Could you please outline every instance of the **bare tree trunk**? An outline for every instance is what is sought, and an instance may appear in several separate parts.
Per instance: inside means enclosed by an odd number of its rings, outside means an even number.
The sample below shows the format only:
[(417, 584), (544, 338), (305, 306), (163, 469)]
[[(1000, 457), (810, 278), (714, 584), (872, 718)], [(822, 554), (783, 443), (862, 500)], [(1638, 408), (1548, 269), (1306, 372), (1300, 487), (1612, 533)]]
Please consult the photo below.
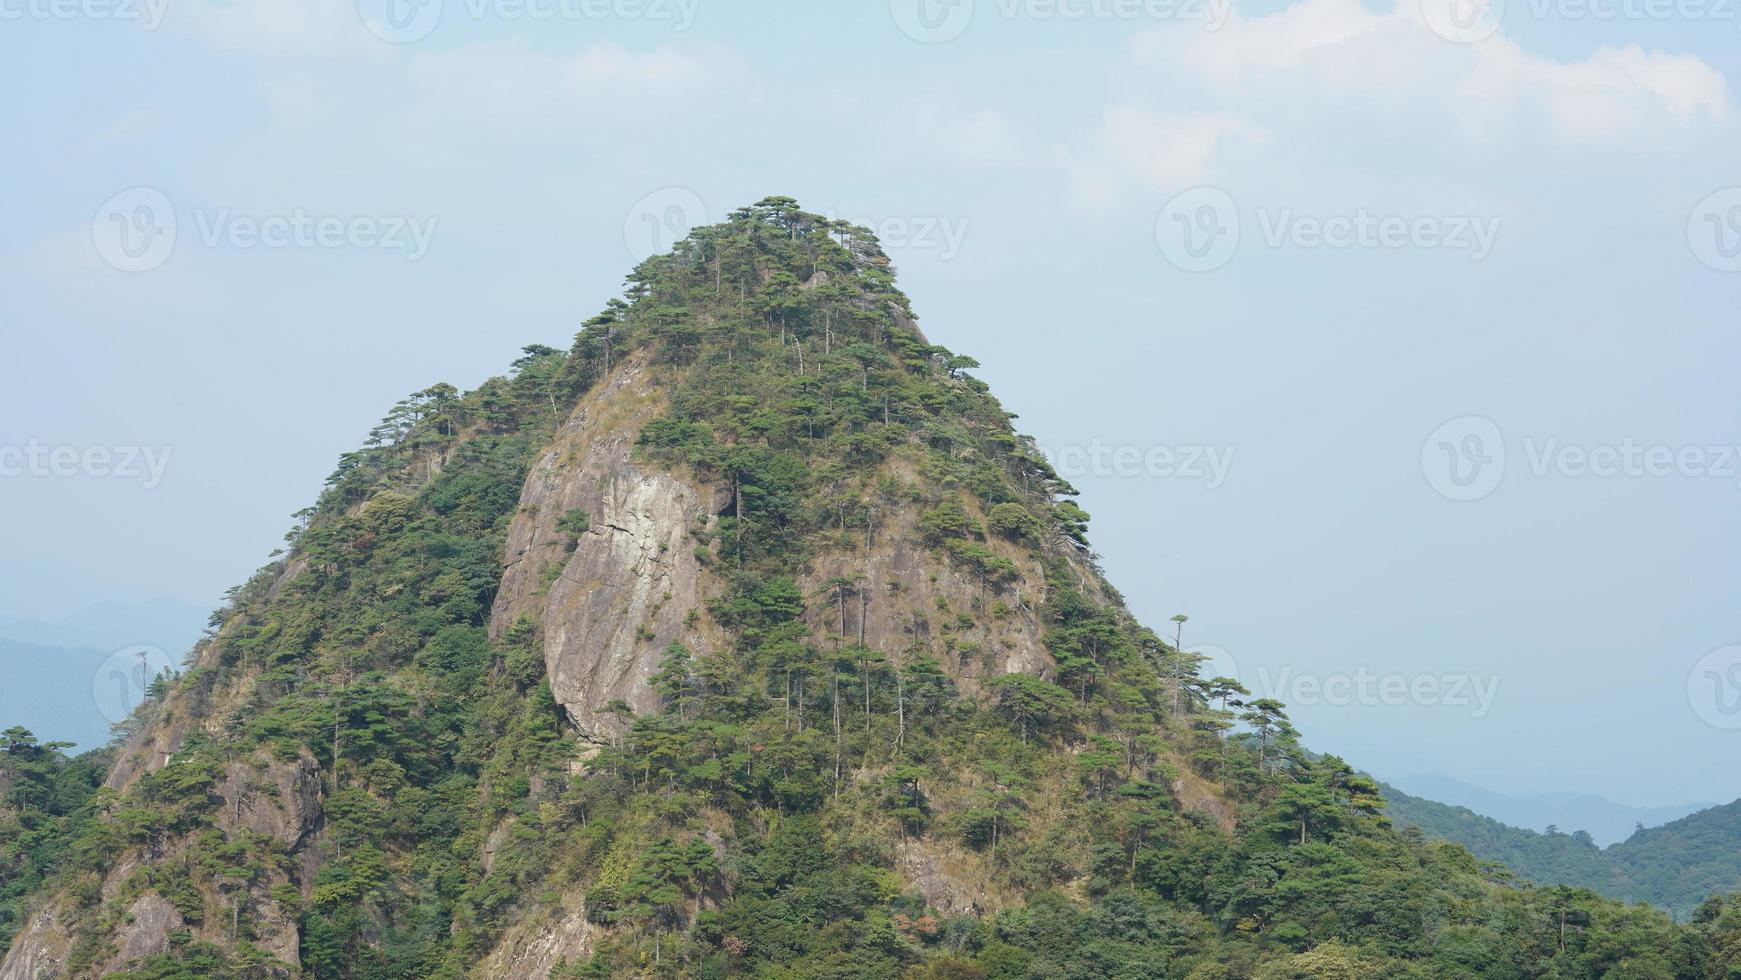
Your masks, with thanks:
[(842, 728), (840, 706), (839, 675), (838, 655), (835, 662), (831, 665), (832, 685), (832, 717), (835, 741), (834, 796), (838, 800), (840, 787), (842, 764)]

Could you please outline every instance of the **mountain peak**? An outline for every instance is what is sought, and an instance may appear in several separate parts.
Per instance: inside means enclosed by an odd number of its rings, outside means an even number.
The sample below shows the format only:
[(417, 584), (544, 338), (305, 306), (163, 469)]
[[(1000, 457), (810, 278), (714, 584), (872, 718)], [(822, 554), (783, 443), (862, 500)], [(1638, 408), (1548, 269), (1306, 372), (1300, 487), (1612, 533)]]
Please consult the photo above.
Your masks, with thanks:
[[(1391, 830), (1375, 785), (1339, 759), (1305, 752), (1282, 704), (1198, 673), (1197, 659), (1136, 621), (1094, 564), (1086, 510), (959, 355), (925, 340), (874, 236), (774, 196), (642, 263), (565, 351), (533, 343), (507, 374), (466, 393), (439, 383), (400, 400), (297, 521), (288, 552), (238, 589), (180, 677), (161, 679), (110, 752), (71, 760), (14, 732), (0, 753), (8, 800), (0, 826), (44, 828), (37, 859), (2, 879), (0, 922), (11, 939), (0, 980), (47, 975), (417, 977), (733, 976), (900, 977), (1141, 976), (1586, 975), (1617, 957), (1662, 976), (1686, 935), (1658, 911), (1495, 883), (1462, 849), (1422, 843)], [(1612, 925), (1592, 943), (1577, 922)]]

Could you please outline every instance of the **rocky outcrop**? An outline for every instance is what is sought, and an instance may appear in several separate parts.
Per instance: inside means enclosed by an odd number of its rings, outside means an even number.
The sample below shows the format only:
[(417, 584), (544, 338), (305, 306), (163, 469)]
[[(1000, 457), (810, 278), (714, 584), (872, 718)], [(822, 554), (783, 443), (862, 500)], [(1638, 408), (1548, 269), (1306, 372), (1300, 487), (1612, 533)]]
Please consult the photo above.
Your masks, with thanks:
[(183, 927), (184, 923), (182, 916), (166, 899), (154, 892), (147, 892), (136, 900), (128, 909), (120, 935), (120, 949), (105, 973), (115, 972), (129, 964), (166, 951), (170, 932)]
[(302, 878), (298, 883), (277, 870), (251, 888), (250, 894), (257, 944), (291, 967), (299, 966), (301, 934), (294, 913), (282, 907), (272, 893), (279, 884), (297, 884), (306, 892), (319, 865), (306, 860), (314, 856), (305, 847), (319, 825), (323, 800), (320, 765), (306, 752), (291, 762), (281, 761), (262, 753), (249, 762), (233, 762), (227, 766), (217, 792), (224, 804), (219, 822), (229, 833), (248, 832), (276, 839), (287, 854), (300, 854), (304, 858)]
[(473, 971), (474, 976), (491, 980), (547, 980), (553, 970), (565, 960), (571, 965), (581, 964), (592, 954), (598, 928), (586, 920), (584, 900), (579, 893), (564, 896), (562, 907), (554, 911), (535, 914), (515, 923), (492, 952)]
[[(685, 476), (637, 459), (634, 448), (641, 429), (666, 406), (644, 365), (630, 361), (584, 398), (527, 478), (507, 542), (504, 573), (490, 622), (498, 638), (524, 615), (539, 625), (552, 692), (584, 737), (607, 743), (623, 731), (623, 721), (603, 709), (619, 699), (641, 714), (660, 707), (651, 683), (670, 642), (681, 641), (699, 657), (715, 644), (702, 614), (707, 579), (689, 532), (731, 507), (727, 489), (698, 486)], [(1045, 649), (1038, 611), (1045, 595), (1044, 574), (1027, 550), (995, 541), (986, 543), (1020, 569), (1016, 580), (993, 590), (920, 541), (916, 506), (904, 501), (887, 508), (874, 531), (795, 570), (798, 584), (811, 599), (811, 617), (819, 635), (841, 632), (841, 609), (826, 600), (832, 578), (850, 578), (856, 587), (846, 603), (844, 635), (891, 656), (916, 647), (930, 652), (967, 691), (1003, 673), (1020, 671), (1048, 676), (1054, 667)], [(576, 539), (558, 525), (575, 509), (586, 513), (590, 528)], [(925, 482), (911, 468), (892, 463), (889, 475), (918, 485)]]
[(994, 888), (992, 869), (978, 856), (935, 840), (911, 838), (899, 845), (896, 851), (896, 864), (903, 876), (922, 897), (930, 908), (957, 915), (981, 915), (1007, 904), (1016, 897), (1006, 895)]
[(187, 717), (173, 709), (180, 704), (178, 697), (160, 708), (157, 716), (124, 743), (105, 781), (106, 788), (122, 793), (138, 778), (163, 768), (180, 748), (189, 728)]
[(274, 838), (293, 851), (315, 828), (319, 820), (322, 792), (319, 763), (305, 753), (292, 762), (279, 761), (262, 753), (249, 762), (232, 762), (225, 768), (224, 777), (216, 789), (224, 804), (224, 816), (219, 820), (228, 830), (244, 830)]
[[(1006, 673), (1025, 672), (1049, 677), (1054, 665), (1042, 642), (1044, 628), (1038, 612), (1045, 595), (1044, 573), (1025, 550), (992, 540), (987, 547), (1012, 561), (1020, 572), (1014, 582), (988, 589), (971, 572), (952, 563), (941, 551), (924, 546), (917, 524), (917, 507), (910, 504), (890, 508), (879, 516), (879, 525), (852, 548), (824, 553), (797, 579), (802, 590), (813, 598), (810, 618), (819, 636), (841, 633), (843, 617), (845, 638), (889, 655), (915, 646), (930, 653), (965, 691), (977, 690), (983, 682)], [(828, 582), (844, 578), (855, 583), (842, 608)], [(917, 482), (917, 477), (897, 464), (888, 470), (893, 477)], [(957, 617), (968, 614), (971, 625)]]
[(70, 937), (52, 909), (42, 909), (32, 916), (24, 928), (16, 937), (4, 961), (0, 963), (0, 980), (56, 980), (66, 975)]
[[(492, 631), (498, 637), (524, 615), (539, 623), (552, 692), (583, 736), (607, 742), (621, 731), (621, 720), (603, 711), (613, 700), (625, 701), (638, 712), (656, 711), (659, 701), (650, 684), (670, 642), (682, 641), (699, 655), (709, 646), (692, 612), (701, 610), (703, 573), (688, 528), (707, 524), (709, 496), (677, 475), (644, 468), (632, 459), (639, 431), (664, 403), (643, 366), (631, 361), (588, 395), (529, 474), (507, 541), (503, 579), (492, 615)], [(577, 538), (558, 527), (564, 516), (576, 510), (586, 513), (591, 528)]]
[[(217, 822), (228, 834), (251, 833), (275, 839), (288, 854), (301, 849), (319, 824), (322, 800), (319, 764), (308, 754), (286, 763), (263, 752), (250, 760), (229, 763), (215, 789), (222, 802)], [(39, 912), (16, 938), (0, 968), (0, 980), (48, 980), (65, 976), (70, 935), (52, 907)], [(164, 951), (170, 933), (187, 927), (176, 908), (155, 892), (146, 892), (128, 907), (117, 935), (118, 950), (102, 973), (116, 972), (132, 962)], [(276, 886), (294, 882), (276, 870), (251, 888), (248, 897), (257, 944), (293, 970), (299, 963), (300, 934), (293, 912), (280, 906), (272, 894)], [(142, 860), (135, 851), (117, 855), (105, 876), (100, 890), (106, 902), (124, 894)], [(144, 761), (159, 743), (149, 733), (158, 730), (158, 738), (167, 737), (171, 726), (154, 726), (137, 742), (132, 758)], [(142, 764), (140, 770), (111, 775), (111, 783), (125, 784), (148, 768)], [(221, 941), (227, 937), (226, 929), (207, 938)]]

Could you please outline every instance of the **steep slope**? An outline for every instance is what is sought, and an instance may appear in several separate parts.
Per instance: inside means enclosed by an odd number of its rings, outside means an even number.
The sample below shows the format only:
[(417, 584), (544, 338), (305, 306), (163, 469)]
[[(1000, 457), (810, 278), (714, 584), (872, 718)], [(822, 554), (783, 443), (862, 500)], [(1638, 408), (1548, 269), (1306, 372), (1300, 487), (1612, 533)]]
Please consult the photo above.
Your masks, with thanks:
[(1664, 825), (1645, 829), (1603, 851), (1613, 864), (1620, 883), (1610, 893), (1629, 900), (1651, 902), (1686, 916), (1709, 895), (1741, 891), (1741, 801), (1711, 808)]
[(1526, 880), (1544, 884), (1576, 884), (1614, 895), (1611, 867), (1604, 854), (1587, 835), (1560, 833), (1549, 835), (1507, 825), (1469, 809), (1415, 797), (1382, 783), (1387, 815), (1400, 827), (1415, 827), (1428, 836), (1461, 844), (1481, 859), (1500, 862)]
[(1647, 902), (1687, 919), (1708, 896), (1741, 890), (1741, 802), (1710, 808), (1658, 827), (1640, 829), (1628, 839), (1601, 849), (1586, 834), (1543, 833), (1512, 827), (1464, 808), (1421, 799), (1384, 785), (1387, 814), (1400, 826), (1417, 826), (1425, 835), (1463, 845), (1479, 858), (1504, 864), (1523, 879), (1545, 885), (1565, 884), (1588, 888), (1622, 901)]
[(925, 340), (871, 235), (772, 197), (647, 262), (566, 352), (533, 344), (506, 377), (464, 394), (439, 384), (401, 402), (298, 522), (286, 553), (236, 592), (217, 629), (136, 717), (100, 789), (72, 792), (45, 837), (62, 859), (41, 871), (0, 977), (463, 977), (689, 976), (870, 977), (1720, 976), (1737, 957), (1736, 912), (1719, 903), (1693, 928), (1577, 890), (1506, 887), (1459, 847), (1419, 842), (1390, 829), (1374, 786), (1339, 760), (1301, 751), (1281, 704), (1260, 698), (1236, 716), (1239, 692), (1135, 622), (1096, 567), (1073, 495), (958, 356)]

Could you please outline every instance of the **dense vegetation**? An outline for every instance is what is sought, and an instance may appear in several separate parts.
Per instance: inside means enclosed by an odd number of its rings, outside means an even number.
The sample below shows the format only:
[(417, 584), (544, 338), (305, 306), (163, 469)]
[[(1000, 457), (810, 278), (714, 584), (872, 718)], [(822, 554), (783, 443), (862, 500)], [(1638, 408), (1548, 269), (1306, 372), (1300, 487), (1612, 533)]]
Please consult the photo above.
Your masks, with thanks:
[[(278, 916), (295, 921), (306, 976), (360, 978), (458, 977), (469, 973), (518, 924), (580, 907), (599, 932), (591, 956), (561, 965), (558, 976), (979, 977), (1725, 977), (1741, 959), (1741, 906), (1715, 901), (1688, 927), (1578, 888), (1514, 886), (1460, 847), (1394, 831), (1375, 785), (1338, 759), (1305, 754), (1280, 702), (1250, 696), (1134, 620), (1092, 565), (1085, 511), (959, 356), (922, 338), (873, 237), (771, 198), (636, 268), (625, 297), (588, 322), (568, 352), (532, 345), (508, 377), (466, 394), (438, 385), (402, 402), (298, 522), (288, 553), (238, 590), (183, 675), (154, 695), (139, 724), (182, 710), (220, 723), (191, 729), (170, 763), (117, 792), (93, 789), (102, 759), (65, 760), (52, 748), (24, 746), (9, 783), (64, 787), (14, 802), (0, 826), (0, 862), (35, 848), (10, 902), (46, 877), (78, 912), (75, 972), (108, 962), (128, 902), (151, 891), (171, 901), (186, 924), (128, 977), (283, 976), (260, 942)], [(582, 744), (552, 696), (534, 623), (490, 624), (505, 538), (529, 464), (580, 396), (630, 360), (658, 373), (670, 406), (638, 435), (643, 459), (729, 492), (726, 513), (692, 532), (712, 598), (695, 612), (728, 639), (716, 650), (669, 646), (655, 684), (663, 702), (604, 746)], [(852, 606), (898, 598), (866, 595), (850, 574), (807, 594), (797, 571), (897, 526), (908, 514), (922, 549), (980, 584), (974, 601), (914, 611), (904, 648), (869, 649), (849, 627)], [(226, 818), (217, 783), (259, 759), (319, 768), (320, 822), (295, 852)], [(1053, 670), (964, 685), (977, 625), (1016, 614), (1035, 602)], [(928, 904), (912, 870), (927, 860), (985, 902), (951, 912)], [(102, 889), (117, 853), (140, 854), (138, 867)], [(1026, 568), (1044, 577), (1044, 596), (1013, 594)], [(287, 884), (293, 863), (315, 870), (303, 889)], [(585, 515), (572, 514), (563, 532), (585, 533)]]
[(1641, 828), (1626, 840), (1602, 849), (1583, 831), (1567, 833), (1551, 827), (1544, 833), (1508, 826), (1463, 808), (1417, 798), (1385, 786), (1386, 812), (1399, 826), (1414, 825), (1428, 836), (1461, 844), (1482, 859), (1501, 862), (1529, 882), (1583, 886), (1621, 900), (1649, 902), (1685, 919), (1709, 896), (1741, 888), (1741, 853), (1734, 845), (1741, 837), (1741, 802), (1710, 808), (1656, 828)]
[(89, 802), (101, 783), (110, 757), (108, 752), (92, 752), (71, 760), (64, 755), (65, 743), (40, 743), (32, 733), (17, 726), (0, 732), (0, 952), (8, 948), (27, 909), (27, 900), (67, 859), (63, 844), (79, 835), (94, 814)]

